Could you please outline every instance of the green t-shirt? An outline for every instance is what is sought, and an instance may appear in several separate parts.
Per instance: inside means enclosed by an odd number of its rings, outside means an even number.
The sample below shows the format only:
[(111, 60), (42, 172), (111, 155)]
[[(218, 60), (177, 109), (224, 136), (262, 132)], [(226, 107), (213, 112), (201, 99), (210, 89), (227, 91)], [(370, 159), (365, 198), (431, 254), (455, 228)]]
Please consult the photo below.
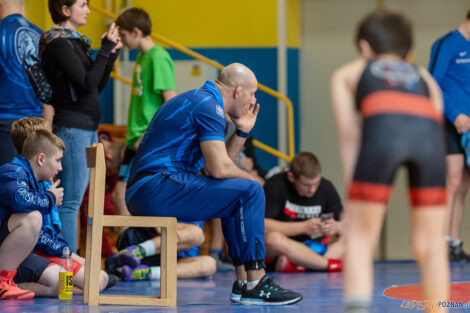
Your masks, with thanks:
[(174, 66), (171, 58), (167, 51), (156, 44), (153, 48), (144, 54), (140, 53), (137, 57), (133, 73), (133, 77), (131, 99), (128, 114), (128, 118), (126, 139), (125, 143), (128, 148), (132, 149), (137, 140), (144, 134), (154, 115), (159, 108), (164, 102), (162, 91), (167, 90), (175, 90), (175, 75)]

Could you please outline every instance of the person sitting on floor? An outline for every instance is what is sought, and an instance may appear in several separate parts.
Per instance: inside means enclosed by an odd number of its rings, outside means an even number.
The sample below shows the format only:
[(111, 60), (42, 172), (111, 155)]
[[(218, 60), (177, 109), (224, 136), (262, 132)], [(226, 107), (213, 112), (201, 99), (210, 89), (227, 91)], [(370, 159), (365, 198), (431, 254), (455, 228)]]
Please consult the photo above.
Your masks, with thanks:
[[(159, 229), (151, 228), (128, 228), (119, 236), (116, 246), (120, 251), (111, 258), (107, 260), (107, 265), (118, 272), (123, 280), (140, 280), (145, 279), (156, 280), (160, 280), (160, 259), (161, 237)], [(203, 221), (192, 223), (177, 223), (177, 247), (178, 251), (177, 272), (177, 278), (195, 278), (208, 277), (212, 275), (216, 272), (216, 262), (211, 256), (199, 256), (200, 248), (204, 240), (204, 235), (202, 230)]]
[(342, 206), (339, 195), (331, 182), (322, 177), (320, 163), (316, 156), (309, 152), (301, 152), (294, 157), (289, 171), (278, 174), (267, 180), (264, 188), (266, 199), (265, 219), (267, 254), (267, 264), (272, 264), (274, 271), (289, 272), (296, 272), (308, 270), (318, 270), (341, 271), (342, 267), (341, 259), (344, 252), (344, 247), (340, 239), (341, 229), (339, 220), (342, 210)]
[[(34, 253), (50, 261), (55, 264), (59, 264), (64, 248), (70, 248), (69, 244), (65, 241), (61, 234), (62, 226), (58, 217), (58, 210), (57, 206), (53, 206), (49, 211), (42, 212), (42, 218), (43, 222), (34, 251)], [(50, 133), (51, 127), (48, 121), (42, 118), (30, 117), (19, 119), (13, 123), (11, 131), (11, 138), (17, 150), (22, 151), (24, 143), (27, 137), (33, 134), (38, 130), (45, 131)], [(84, 285), (84, 269), (85, 259), (74, 253), (72, 253), (74, 280), (76, 289), (76, 293), (81, 293)], [(107, 273), (101, 270), (100, 277), (100, 289), (111, 288), (117, 281), (117, 277), (108, 277)], [(47, 191), (52, 184), (50, 179), (48, 180), (38, 180), (38, 186), (40, 191)], [(55, 184), (61, 183), (59, 179)], [(49, 294), (44, 295), (54, 295), (53, 292)]]

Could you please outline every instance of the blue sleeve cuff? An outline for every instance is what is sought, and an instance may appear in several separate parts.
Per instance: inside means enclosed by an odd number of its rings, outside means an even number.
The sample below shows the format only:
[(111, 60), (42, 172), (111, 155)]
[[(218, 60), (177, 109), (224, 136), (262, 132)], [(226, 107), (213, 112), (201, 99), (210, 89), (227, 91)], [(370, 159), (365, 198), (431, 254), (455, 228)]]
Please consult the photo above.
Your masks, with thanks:
[(211, 140), (218, 140), (224, 142), (225, 142), (225, 138), (221, 136), (211, 135), (213, 136), (204, 136), (199, 139), (199, 143), (200, 142)]

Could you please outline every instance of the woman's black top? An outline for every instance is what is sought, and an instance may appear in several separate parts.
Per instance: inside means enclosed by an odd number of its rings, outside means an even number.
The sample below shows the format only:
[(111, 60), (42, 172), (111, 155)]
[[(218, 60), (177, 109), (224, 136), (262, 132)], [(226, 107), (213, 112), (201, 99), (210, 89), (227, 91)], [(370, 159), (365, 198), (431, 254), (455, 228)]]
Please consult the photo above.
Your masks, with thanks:
[(53, 122), (55, 126), (93, 130), (97, 129), (101, 113), (99, 94), (105, 86), (111, 72), (118, 53), (110, 54), (116, 44), (106, 38), (102, 39), (102, 45), (94, 62), (90, 57), (87, 45), (79, 39), (75, 39), (57, 38), (46, 45), (43, 56), (44, 67), (48, 80), (52, 86), (53, 92), (51, 104), (55, 109), (55, 114)]

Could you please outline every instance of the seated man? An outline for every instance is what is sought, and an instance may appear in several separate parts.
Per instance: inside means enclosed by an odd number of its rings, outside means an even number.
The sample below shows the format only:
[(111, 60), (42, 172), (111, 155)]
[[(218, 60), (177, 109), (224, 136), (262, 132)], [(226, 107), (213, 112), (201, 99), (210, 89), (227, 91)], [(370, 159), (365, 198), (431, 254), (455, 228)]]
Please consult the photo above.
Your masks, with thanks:
[(315, 155), (309, 152), (301, 152), (294, 157), (289, 171), (278, 174), (267, 180), (264, 187), (266, 199), (265, 222), (266, 231), (267, 263), (271, 263), (276, 271), (289, 272), (305, 271), (305, 269), (314, 270), (342, 271), (341, 261), (336, 259), (341, 258), (345, 250), (339, 238), (340, 234), (340, 217), (342, 210), (342, 205), (338, 194), (331, 182), (323, 178), (321, 174), (321, 167), (319, 161)]
[[(158, 280), (160, 277), (160, 242), (161, 238), (159, 230), (148, 228), (129, 228), (119, 236), (116, 246), (121, 251), (106, 260), (106, 267), (107, 271), (120, 275), (123, 280), (132, 280), (147, 279)], [(177, 236), (178, 240), (177, 247), (178, 251), (177, 278), (192, 278), (207, 277), (213, 275), (216, 270), (216, 264), (214, 258), (207, 256), (199, 256), (200, 247), (204, 240), (204, 235), (202, 230), (203, 222), (201, 221), (193, 224), (185, 223), (178, 223), (177, 228)], [(107, 171), (114, 172), (120, 168), (123, 157), (123, 150), (125, 147), (120, 143), (102, 140), (107, 168)], [(127, 182), (128, 176), (120, 172), (121, 177)]]
[[(236, 267), (237, 278), (232, 289), (231, 300), (242, 304), (271, 305), (294, 304), (303, 298), (300, 294), (280, 287), (265, 275), (264, 220), (265, 199), (261, 185), (247, 172), (238, 168), (234, 162), (255, 123), (259, 108), (254, 95), (257, 89), (257, 81), (253, 71), (240, 64), (231, 64), (224, 68), (215, 82), (207, 81), (201, 88), (183, 93), (171, 99), (161, 106), (153, 118), (140, 144), (134, 159), (126, 191), (126, 202), (130, 213), (134, 215), (173, 216), (182, 221), (194, 221), (222, 217), (222, 229), (228, 245), (229, 255)], [(226, 113), (227, 113), (238, 129), (225, 144)], [(202, 171), (203, 175), (198, 175)]]

